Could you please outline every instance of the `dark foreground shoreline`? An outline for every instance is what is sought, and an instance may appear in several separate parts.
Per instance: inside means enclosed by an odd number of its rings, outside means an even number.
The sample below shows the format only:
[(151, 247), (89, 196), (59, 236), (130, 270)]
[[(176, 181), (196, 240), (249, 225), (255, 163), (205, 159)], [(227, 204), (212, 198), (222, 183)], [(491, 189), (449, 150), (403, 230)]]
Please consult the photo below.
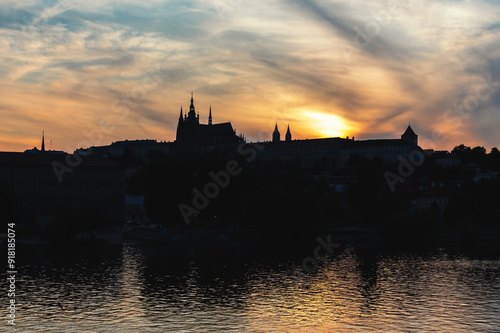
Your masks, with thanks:
[[(406, 251), (418, 252), (442, 248), (464, 252), (472, 255), (492, 257), (500, 257), (500, 229), (486, 228), (476, 228), (472, 230), (467, 230), (459, 228), (438, 228), (424, 233), (410, 230), (385, 230), (381, 228), (345, 227), (337, 227), (306, 231), (288, 230), (211, 229), (207, 228), (194, 229), (172, 228), (157, 228), (138, 226), (115, 226), (100, 230), (95, 230), (78, 234), (73, 237), (46, 239), (37, 235), (23, 235), (19, 233), (16, 242), (20, 244), (90, 244), (151, 243), (160, 244), (164, 246), (197, 247), (217, 247), (230, 249), (262, 247), (276, 248), (281, 247), (310, 247), (319, 244), (329, 244), (332, 249), (352, 247), (359, 251), (376, 253)], [(5, 241), (3, 233), (0, 240)]]

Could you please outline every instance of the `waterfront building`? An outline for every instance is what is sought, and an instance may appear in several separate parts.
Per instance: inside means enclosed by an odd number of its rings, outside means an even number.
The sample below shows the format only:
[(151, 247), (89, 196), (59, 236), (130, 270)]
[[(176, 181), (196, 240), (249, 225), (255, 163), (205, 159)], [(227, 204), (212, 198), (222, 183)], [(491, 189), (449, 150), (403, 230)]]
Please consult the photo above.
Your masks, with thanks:
[[(31, 150), (24, 152), (0, 152), (0, 184), (6, 192), (19, 200), (22, 217), (27, 220), (42, 224), (54, 221), (62, 211), (68, 211), (75, 215), (82, 214), (90, 210), (99, 210), (108, 221), (123, 221), (124, 207), (124, 190), (125, 168), (119, 164), (101, 156), (73, 156), (66, 153), (45, 150), (45, 146), (42, 142), (42, 150)], [(75, 161), (80, 161), (77, 166), (72, 167), (68, 166), (68, 160)]]

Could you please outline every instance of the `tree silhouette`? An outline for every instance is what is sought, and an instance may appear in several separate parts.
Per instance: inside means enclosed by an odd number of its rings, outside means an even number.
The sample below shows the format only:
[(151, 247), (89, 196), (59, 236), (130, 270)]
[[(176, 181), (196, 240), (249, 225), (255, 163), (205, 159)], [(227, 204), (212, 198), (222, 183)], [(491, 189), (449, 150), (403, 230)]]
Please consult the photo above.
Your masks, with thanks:
[(489, 169), (497, 171), (500, 171), (500, 153), (498, 149), (499, 148), (493, 147), (487, 157), (487, 165)]

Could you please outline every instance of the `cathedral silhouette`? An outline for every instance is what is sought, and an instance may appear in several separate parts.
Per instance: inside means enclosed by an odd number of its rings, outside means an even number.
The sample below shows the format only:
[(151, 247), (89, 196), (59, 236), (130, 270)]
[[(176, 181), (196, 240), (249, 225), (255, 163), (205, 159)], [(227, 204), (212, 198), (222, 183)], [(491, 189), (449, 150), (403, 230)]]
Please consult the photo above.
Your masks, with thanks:
[(193, 145), (200, 144), (231, 144), (238, 143), (242, 140), (236, 134), (230, 122), (215, 124), (212, 123), (212, 114), (211, 105), (209, 111), (208, 124), (200, 124), (199, 117), (200, 119), (199, 113), (196, 114), (192, 92), (191, 97), (191, 102), (188, 114), (183, 115), (183, 111), (181, 107), (177, 128), (176, 139), (176, 143)]

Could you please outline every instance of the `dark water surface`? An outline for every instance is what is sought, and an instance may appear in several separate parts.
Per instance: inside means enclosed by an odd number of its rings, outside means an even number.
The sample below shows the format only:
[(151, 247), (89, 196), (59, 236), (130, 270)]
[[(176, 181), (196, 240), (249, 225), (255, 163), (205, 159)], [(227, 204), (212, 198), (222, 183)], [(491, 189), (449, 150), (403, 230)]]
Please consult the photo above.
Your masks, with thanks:
[[(18, 244), (18, 266), (16, 328), (18, 332), (500, 332), (500, 260), (481, 260), (439, 252), (433, 254), (361, 255), (354, 250), (344, 250), (322, 260), (317, 269), (307, 273), (301, 266), (304, 259), (313, 255), (314, 247), (290, 248), (202, 248), (194, 249), (129, 243), (113, 245), (56, 246)], [(7, 304), (7, 294), (2, 293), (2, 304)], [(315, 263), (309, 260), (308, 264), (314, 268)]]

